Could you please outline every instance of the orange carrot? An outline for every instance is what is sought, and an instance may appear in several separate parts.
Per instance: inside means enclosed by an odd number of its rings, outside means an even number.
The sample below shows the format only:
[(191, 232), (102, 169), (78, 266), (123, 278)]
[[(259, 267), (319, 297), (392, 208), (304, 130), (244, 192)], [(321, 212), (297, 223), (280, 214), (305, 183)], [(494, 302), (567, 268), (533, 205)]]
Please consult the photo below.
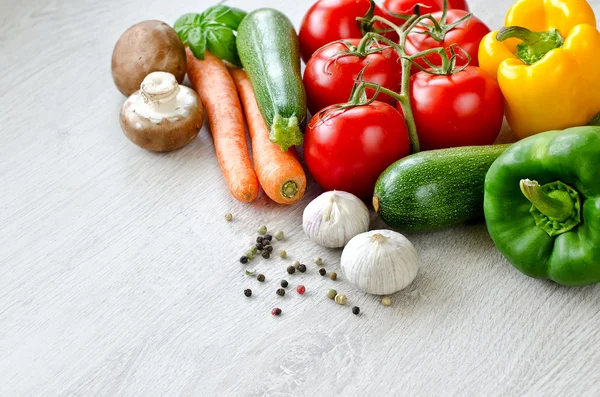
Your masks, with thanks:
[(257, 176), (253, 169), (248, 150), (242, 110), (235, 85), (223, 62), (208, 52), (205, 53), (205, 60), (197, 60), (188, 47), (187, 51), (187, 74), (194, 88), (200, 96), (208, 117), (217, 155), (224, 177), (233, 196), (243, 202), (251, 202), (258, 196), (259, 186)]
[(270, 141), (269, 136), (269, 130), (266, 125), (258, 107), (252, 86), (246, 74), (243, 70), (235, 68), (229, 68), (230, 73), (233, 78), (242, 102), (252, 142), (253, 157), (255, 170), (261, 185), (266, 194), (274, 201), (280, 204), (292, 204), (299, 200), (304, 194), (306, 187), (306, 175), (293, 148), (284, 153), (277, 144)]

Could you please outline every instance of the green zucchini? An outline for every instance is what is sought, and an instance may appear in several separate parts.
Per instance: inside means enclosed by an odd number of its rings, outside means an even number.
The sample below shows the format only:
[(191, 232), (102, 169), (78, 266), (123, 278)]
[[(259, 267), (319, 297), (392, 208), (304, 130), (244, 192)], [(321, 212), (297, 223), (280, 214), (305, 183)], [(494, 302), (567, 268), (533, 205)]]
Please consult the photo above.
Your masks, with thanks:
[(394, 163), (381, 175), (376, 184), (373, 200), (374, 207), (379, 216), (388, 226), (412, 232), (430, 231), (444, 228), (482, 217), (483, 213), (484, 185), (486, 175), (492, 164), (510, 145), (492, 145), (455, 148), (422, 152), (407, 157)]
[(289, 147), (301, 144), (303, 139), (302, 131), (306, 123), (307, 116), (306, 105), (306, 96), (301, 74), (299, 42), (298, 37), (290, 20), (282, 13), (274, 9), (266, 8), (251, 12), (244, 18), (238, 28), (236, 43), (238, 54), (252, 84), (259, 107), (266, 124), (270, 130), (270, 139), (281, 147), (283, 151), (287, 151)]

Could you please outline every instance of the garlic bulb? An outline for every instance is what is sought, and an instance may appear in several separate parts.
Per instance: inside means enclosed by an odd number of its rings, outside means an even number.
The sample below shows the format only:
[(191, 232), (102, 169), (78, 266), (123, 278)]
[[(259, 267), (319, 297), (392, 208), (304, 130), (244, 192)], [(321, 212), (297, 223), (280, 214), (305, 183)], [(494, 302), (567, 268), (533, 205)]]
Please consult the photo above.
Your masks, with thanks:
[(411, 242), (401, 234), (390, 230), (380, 230), (363, 233), (353, 238), (344, 249), (341, 258), (341, 268), (347, 280), (354, 284), (361, 290), (367, 293), (378, 295), (388, 295), (404, 289), (414, 281), (419, 269), (417, 253)]
[(370, 221), (369, 211), (365, 204), (358, 198), (350, 193), (339, 191), (331, 191), (322, 194), (311, 202), (305, 209), (303, 215), (303, 228), (308, 237), (316, 243), (324, 247), (331, 248), (338, 248), (343, 247), (355, 236), (368, 230)]

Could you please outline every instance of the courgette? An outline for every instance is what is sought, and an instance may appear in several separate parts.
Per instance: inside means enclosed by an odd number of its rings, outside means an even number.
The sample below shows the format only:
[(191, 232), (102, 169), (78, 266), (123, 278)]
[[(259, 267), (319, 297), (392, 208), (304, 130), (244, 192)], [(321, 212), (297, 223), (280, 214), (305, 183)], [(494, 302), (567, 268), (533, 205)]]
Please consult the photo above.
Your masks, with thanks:
[(493, 163), (510, 145), (494, 145), (454, 148), (421, 152), (407, 157), (394, 163), (381, 175), (376, 184), (373, 200), (374, 207), (379, 216), (388, 226), (411, 232), (431, 231), (448, 227), (479, 218), (483, 216), (484, 183), (486, 174)]
[(301, 74), (299, 40), (292, 24), (286, 16), (277, 10), (266, 8), (256, 10), (248, 14), (242, 21), (238, 28), (236, 44), (239, 56), (252, 84), (259, 107), (266, 124), (270, 130), (270, 139), (281, 147), (283, 151), (287, 151), (289, 147), (301, 144), (303, 139), (302, 131), (306, 123), (307, 114), (306, 107), (306, 96)]

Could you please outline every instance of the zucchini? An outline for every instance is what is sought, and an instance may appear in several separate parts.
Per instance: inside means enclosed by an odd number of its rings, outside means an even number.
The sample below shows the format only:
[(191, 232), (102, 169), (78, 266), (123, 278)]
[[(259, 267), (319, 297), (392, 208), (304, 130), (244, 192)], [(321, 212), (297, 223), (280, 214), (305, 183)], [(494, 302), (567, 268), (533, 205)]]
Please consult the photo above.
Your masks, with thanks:
[(259, 107), (266, 124), (270, 130), (270, 139), (281, 147), (283, 151), (287, 151), (289, 147), (301, 144), (303, 139), (302, 131), (306, 123), (307, 116), (306, 105), (306, 96), (301, 74), (300, 53), (298, 37), (290, 20), (282, 13), (274, 9), (266, 8), (253, 11), (244, 18), (238, 28), (236, 43), (238, 54), (252, 84)]
[(486, 175), (492, 164), (510, 145), (492, 145), (454, 148), (421, 152), (407, 157), (394, 163), (381, 175), (376, 184), (373, 200), (374, 209), (388, 226), (412, 232), (431, 231), (448, 227), (479, 218), (483, 216), (484, 184)]

